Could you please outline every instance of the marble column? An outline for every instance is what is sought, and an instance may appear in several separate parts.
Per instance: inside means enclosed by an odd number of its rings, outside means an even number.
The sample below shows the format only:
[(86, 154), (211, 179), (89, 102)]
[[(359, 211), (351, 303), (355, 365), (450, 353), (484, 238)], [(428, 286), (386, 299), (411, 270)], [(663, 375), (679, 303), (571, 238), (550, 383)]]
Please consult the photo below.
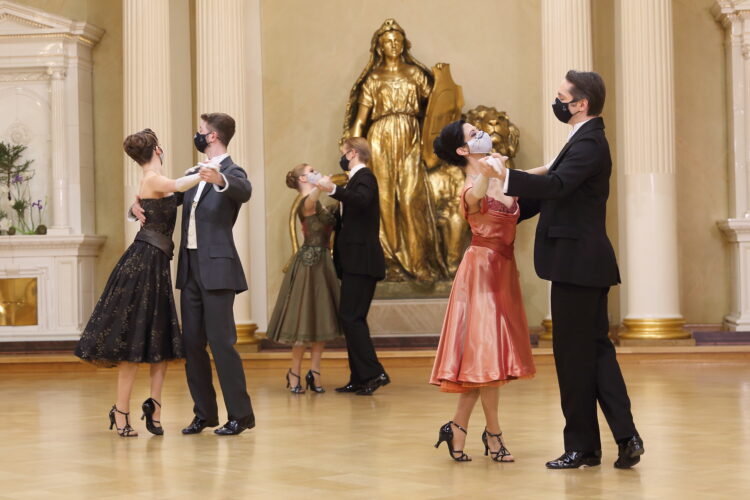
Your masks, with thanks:
[[(145, 128), (152, 128), (167, 153), (173, 145), (171, 134), (170, 67), (169, 46), (170, 37), (169, 22), (169, 0), (123, 0), (123, 36), (124, 114), (124, 131), (125, 135), (137, 132)], [(129, 208), (138, 192), (141, 175), (141, 168), (123, 152), (124, 161), (123, 168), (125, 210)], [(129, 245), (139, 228), (137, 223), (127, 222), (125, 226), (125, 244)], [(172, 175), (168, 160), (166, 175)], [(175, 166), (174, 172), (182, 172), (181, 166)]]
[(625, 216), (624, 280), (627, 284), (624, 323), (625, 331), (620, 334), (621, 343), (649, 340), (673, 340), (690, 338), (690, 334), (683, 329), (684, 321), (680, 312), (679, 293), (677, 235), (672, 20), (672, 0), (620, 0), (618, 18), (620, 25), (619, 54), (621, 62), (621, 77), (618, 110), (622, 119), (621, 134), (618, 141), (620, 156), (619, 169), (623, 171)]
[[(557, 89), (568, 71), (572, 69), (584, 71), (592, 70), (592, 37), (590, 0), (543, 0), (542, 4), (543, 96), (543, 151), (545, 164), (553, 161), (566, 142), (571, 127), (558, 121), (552, 112), (551, 106), (557, 94)], [(549, 341), (552, 337), (552, 326), (551, 313), (548, 306), (548, 313), (542, 324), (545, 331), (539, 339)]]
[[(250, 158), (249, 144), (248, 95), (246, 81), (246, 56), (247, 36), (245, 22), (249, 11), (254, 5), (243, 0), (196, 0), (197, 100), (197, 113), (223, 112), (233, 117), (236, 123), (236, 132), (228, 147), (228, 151), (235, 162), (247, 171)], [(251, 266), (250, 245), (250, 209), (244, 205), (234, 226), (235, 243), (252, 290), (238, 295), (235, 300), (234, 312), (238, 335), (238, 343), (255, 343), (254, 333), (258, 326), (252, 319), (252, 295), (266, 291), (256, 289), (253, 274), (248, 272)], [(262, 190), (262, 186), (254, 185), (253, 199), (248, 204), (256, 203), (257, 189)]]
[(750, 175), (748, 169), (750, 159), (750, 5), (736, 0), (717, 0), (711, 11), (725, 30), (726, 75), (728, 100), (727, 105), (729, 140), (727, 147), (729, 156), (728, 169), (730, 186), (729, 193), (729, 218), (718, 223), (726, 240), (730, 243), (732, 264), (731, 279), (732, 300), (730, 313), (724, 318), (725, 329), (750, 331)]
[(52, 226), (48, 230), (48, 234), (68, 234), (72, 231), (69, 223), (68, 212), (69, 204), (68, 195), (67, 170), (65, 164), (67, 154), (66, 147), (65, 98), (65, 83), (66, 73), (65, 68), (57, 66), (49, 66), (46, 71), (50, 79), (50, 103), (52, 156), (51, 160), (52, 172), (52, 194), (53, 216)]

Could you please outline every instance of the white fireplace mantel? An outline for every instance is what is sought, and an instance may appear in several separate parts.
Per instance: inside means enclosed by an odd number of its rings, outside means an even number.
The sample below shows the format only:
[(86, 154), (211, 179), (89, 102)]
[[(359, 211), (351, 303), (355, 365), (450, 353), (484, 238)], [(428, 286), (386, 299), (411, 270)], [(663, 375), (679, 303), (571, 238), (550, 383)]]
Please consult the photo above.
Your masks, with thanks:
[(38, 326), (0, 326), (0, 341), (71, 340), (78, 337), (94, 305), (94, 264), (104, 238), (95, 235), (95, 222), (93, 132), (92, 49), (104, 34), (103, 30), (86, 22), (68, 19), (6, 0), (0, 1), (0, 140), (27, 146), (23, 160), (31, 159), (35, 175), (30, 183), (32, 200), (46, 199), (46, 235), (24, 235), (0, 236), (0, 278), (37, 278), (38, 302)]

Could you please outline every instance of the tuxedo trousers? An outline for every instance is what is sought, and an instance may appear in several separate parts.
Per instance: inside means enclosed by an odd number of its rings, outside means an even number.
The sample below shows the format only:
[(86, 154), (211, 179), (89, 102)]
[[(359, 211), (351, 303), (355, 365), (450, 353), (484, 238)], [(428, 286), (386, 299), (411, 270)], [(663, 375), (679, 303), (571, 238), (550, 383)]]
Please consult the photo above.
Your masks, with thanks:
[(233, 304), (236, 293), (234, 290), (206, 290), (201, 281), (197, 250), (188, 250), (188, 279), (181, 292), (181, 313), (186, 362), (185, 366), (188, 385), (194, 404), (194, 414), (203, 420), (214, 421), (218, 420), (218, 410), (215, 391), (212, 380), (211, 360), (206, 349), (208, 343), (213, 356), (229, 420), (238, 420), (247, 417), (254, 418), (251, 401), (246, 388), (246, 381), (241, 358), (235, 348), (236, 338), (236, 328), (233, 316)]
[(339, 314), (347, 345), (349, 364), (351, 373), (350, 382), (359, 385), (384, 373), (384, 369), (378, 359), (370, 334), (367, 317), (374, 294), (377, 280), (371, 276), (343, 273), (341, 281), (341, 293)]
[(597, 401), (600, 405), (616, 442), (637, 434), (631, 411), (631, 404), (620, 368), (616, 358), (615, 349), (608, 336), (609, 324), (607, 309), (608, 288), (596, 288), (553, 282), (551, 290), (551, 303), (553, 327), (553, 350), (560, 392), (562, 410), (565, 418), (564, 441), (566, 451), (588, 452), (601, 449), (601, 445), (597, 414)]

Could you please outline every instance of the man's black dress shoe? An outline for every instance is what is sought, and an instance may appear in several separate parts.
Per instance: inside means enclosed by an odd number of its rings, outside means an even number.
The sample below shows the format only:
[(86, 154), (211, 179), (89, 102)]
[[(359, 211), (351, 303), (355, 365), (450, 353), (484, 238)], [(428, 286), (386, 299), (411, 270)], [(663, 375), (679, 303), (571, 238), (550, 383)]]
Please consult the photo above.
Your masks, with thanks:
[(378, 376), (368, 381), (364, 384), (361, 387), (356, 393), (356, 395), (364, 396), (368, 396), (373, 394), (377, 389), (390, 383), (390, 377), (385, 373), (383, 373)]
[(549, 469), (569, 469), (578, 468), (582, 466), (597, 466), (601, 464), (601, 450), (597, 450), (593, 452), (584, 452), (572, 451), (566, 452), (557, 459), (546, 463), (546, 467)]
[(204, 420), (196, 416), (190, 424), (190, 425), (183, 429), (182, 428), (182, 433), (186, 435), (193, 434), (197, 434), (201, 432), (204, 428), (209, 427), (215, 427), (219, 425), (219, 421), (210, 421)]
[(246, 417), (241, 419), (235, 420), (230, 420), (225, 424), (221, 427), (215, 430), (214, 433), (218, 435), (237, 435), (247, 429), (251, 429), (255, 427), (255, 422), (254, 417)]
[(346, 385), (341, 387), (335, 388), (335, 391), (341, 393), (353, 393), (359, 391), (362, 387), (361, 385), (352, 383), (353, 382), (348, 382)]
[(618, 443), (618, 459), (614, 462), (614, 467), (622, 469), (630, 468), (637, 464), (640, 460), (640, 457), (645, 451), (642, 439), (637, 435)]

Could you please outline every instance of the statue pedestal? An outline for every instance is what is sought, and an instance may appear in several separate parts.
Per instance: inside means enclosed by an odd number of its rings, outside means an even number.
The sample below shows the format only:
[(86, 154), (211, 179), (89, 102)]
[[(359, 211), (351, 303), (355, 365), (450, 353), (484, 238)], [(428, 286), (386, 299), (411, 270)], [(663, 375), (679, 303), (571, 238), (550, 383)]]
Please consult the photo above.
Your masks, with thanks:
[(428, 335), (432, 336), (440, 334), (448, 302), (447, 298), (404, 299), (377, 299), (372, 302), (368, 317), (368, 322), (372, 337), (399, 336), (413, 336)]

